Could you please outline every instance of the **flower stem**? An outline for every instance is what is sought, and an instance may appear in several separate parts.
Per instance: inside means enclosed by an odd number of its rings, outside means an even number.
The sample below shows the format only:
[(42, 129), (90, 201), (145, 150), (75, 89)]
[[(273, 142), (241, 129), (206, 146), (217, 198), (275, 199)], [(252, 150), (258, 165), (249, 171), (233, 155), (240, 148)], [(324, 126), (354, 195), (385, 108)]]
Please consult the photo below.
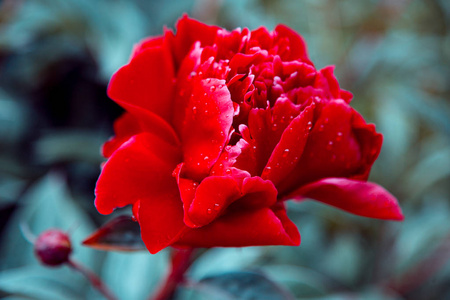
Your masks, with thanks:
[(175, 293), (177, 286), (184, 281), (185, 273), (192, 263), (193, 261), (192, 255), (194, 251), (194, 248), (187, 249), (174, 249), (172, 253), (171, 260), (171, 267), (170, 271), (162, 283), (159, 288), (148, 300), (168, 300), (172, 299)]
[(79, 263), (71, 259), (70, 258), (67, 262), (68, 265), (75, 270), (80, 272), (81, 273), (89, 280), (93, 287), (97, 289), (106, 299), (111, 300), (117, 300), (117, 298), (116, 297), (100, 278), (96, 274)]

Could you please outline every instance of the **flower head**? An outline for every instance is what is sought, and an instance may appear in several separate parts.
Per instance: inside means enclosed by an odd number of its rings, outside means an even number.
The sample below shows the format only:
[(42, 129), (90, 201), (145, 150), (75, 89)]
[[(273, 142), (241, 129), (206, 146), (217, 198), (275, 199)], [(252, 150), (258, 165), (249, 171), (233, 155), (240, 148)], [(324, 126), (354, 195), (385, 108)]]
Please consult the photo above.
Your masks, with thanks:
[(103, 146), (103, 153), (108, 158), (97, 183), (95, 204), (100, 213), (108, 214), (118, 207), (133, 205), (133, 214), (140, 224), (142, 237), (150, 252), (155, 253), (168, 246), (194, 246), (199, 247), (273, 245), (299, 245), (300, 237), (297, 228), (287, 217), (284, 200), (311, 198), (362, 216), (396, 220), (403, 218), (396, 199), (380, 186), (366, 182), (372, 165), (380, 152), (383, 137), (349, 105), (352, 95), (339, 87), (331, 66), (318, 71), (309, 59), (304, 41), (296, 32), (281, 24), (271, 32), (263, 27), (253, 31), (246, 29), (229, 31), (184, 17), (178, 22), (176, 35), (168, 29), (163, 36), (144, 39), (134, 49), (129, 63), (114, 74), (108, 88), (108, 95), (127, 111), (114, 125), (116, 135)]

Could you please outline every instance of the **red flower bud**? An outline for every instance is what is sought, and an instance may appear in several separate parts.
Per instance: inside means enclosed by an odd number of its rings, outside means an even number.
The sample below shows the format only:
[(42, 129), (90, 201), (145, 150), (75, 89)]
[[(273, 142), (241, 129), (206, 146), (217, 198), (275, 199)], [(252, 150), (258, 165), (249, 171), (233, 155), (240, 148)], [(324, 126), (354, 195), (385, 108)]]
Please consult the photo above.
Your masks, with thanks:
[(56, 266), (61, 264), (67, 262), (70, 254), (72, 250), (70, 240), (67, 234), (57, 229), (50, 229), (40, 234), (36, 240), (34, 246), (35, 253), (40, 261), (44, 264), (48, 266)]

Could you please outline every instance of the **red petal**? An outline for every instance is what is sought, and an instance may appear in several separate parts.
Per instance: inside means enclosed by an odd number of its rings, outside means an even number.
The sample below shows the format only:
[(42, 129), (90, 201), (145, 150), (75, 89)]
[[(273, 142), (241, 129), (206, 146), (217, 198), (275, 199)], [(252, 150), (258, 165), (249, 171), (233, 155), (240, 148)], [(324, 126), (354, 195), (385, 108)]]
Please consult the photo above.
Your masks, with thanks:
[(131, 204), (144, 197), (149, 197), (158, 192), (168, 192), (172, 190), (178, 191), (175, 179), (171, 175), (172, 171), (181, 159), (179, 149), (154, 134), (148, 133), (142, 133), (131, 138), (115, 151), (105, 164), (98, 180), (95, 191), (96, 197), (95, 204), (98, 211), (103, 214), (110, 214), (115, 208), (125, 206)]
[(256, 209), (266, 207), (270, 207), (274, 205), (277, 201), (277, 191), (274, 185), (271, 181), (263, 179), (259, 177), (248, 177), (243, 179), (241, 191), (242, 195), (239, 199), (230, 206), (230, 209), (235, 210), (252, 209)]
[(200, 227), (208, 224), (214, 220), (219, 215), (233, 202), (241, 196), (240, 190), (238, 184), (235, 179), (229, 176), (214, 176), (206, 178), (201, 182), (196, 191), (195, 196), (188, 210), (189, 219), (192, 220), (196, 227)]
[(128, 103), (120, 101), (115, 101), (130, 113), (139, 123), (141, 131), (147, 131), (157, 135), (168, 142), (174, 145), (180, 145), (181, 143), (177, 134), (174, 130), (172, 126), (164, 119), (158, 115), (148, 110), (138, 106)]
[(391, 220), (403, 220), (404, 218), (396, 198), (382, 187), (374, 183), (360, 181), (343, 178), (325, 178), (302, 187), (290, 194), (287, 198), (294, 198), (299, 199), (310, 198), (341, 209), (354, 214), (366, 217)]
[(314, 104), (308, 107), (290, 123), (283, 133), (279, 142), (273, 151), (264, 170), (263, 171), (261, 177), (272, 181), (277, 186), (295, 167), (304, 150), (312, 124), (314, 113)]
[(177, 32), (175, 36), (170, 32), (166, 33), (166, 37), (170, 42), (171, 48), (174, 52), (174, 55), (176, 60), (176, 64), (179, 65), (192, 46), (196, 41), (200, 41), (202, 46), (203, 47), (213, 44), (216, 38), (217, 31), (222, 28), (215, 26), (210, 26), (195, 20), (188, 18), (186, 14), (178, 21), (177, 26)]
[(108, 95), (118, 103), (123, 102), (144, 108), (155, 113), (170, 122), (173, 108), (172, 105), (174, 85), (173, 80), (175, 76), (173, 62), (169, 51), (164, 47), (153, 47), (142, 51), (133, 58), (128, 65), (124, 66), (115, 73), (111, 79), (108, 88)]
[(209, 170), (217, 160), (224, 146), (228, 139), (228, 135), (232, 123), (234, 110), (230, 95), (225, 85), (224, 80), (210, 79), (197, 81), (194, 87), (186, 111), (181, 137), (185, 164), (183, 177), (187, 177), (199, 181), (209, 174)]
[(141, 201), (139, 212), (139, 221), (141, 228), (141, 236), (146, 246), (150, 253), (154, 254), (176, 242), (183, 233), (188, 230), (183, 221), (183, 208), (177, 188), (160, 189), (151, 195), (151, 196), (141, 199)]
[(300, 106), (295, 105), (286, 98), (279, 98), (272, 109), (252, 109), (249, 114), (248, 127), (241, 125), (239, 129), (246, 143), (240, 141), (239, 145), (242, 149), (242, 153), (237, 159), (235, 167), (248, 171), (253, 176), (260, 176), (270, 157), (275, 147), (278, 143), (283, 133), (291, 122), (300, 112)]
[(295, 225), (287, 218), (284, 207), (278, 207), (273, 210), (269, 208), (264, 208), (256, 210), (246, 210), (238, 211), (224, 215), (208, 225), (197, 229), (193, 229), (187, 232), (180, 239), (177, 243), (179, 245), (185, 245), (193, 247), (238, 247), (268, 245), (300, 245), (300, 236)]
[[(367, 173), (373, 162), (373, 156), (366, 155), (365, 151), (373, 151), (381, 146), (379, 136), (374, 130), (370, 130), (371, 126), (366, 124), (363, 120), (358, 125), (356, 132), (353, 127), (354, 122), (353, 120), (357, 114), (355, 110), (342, 100), (334, 100), (323, 107), (321, 114), (314, 124), (301, 158), (293, 171), (285, 177), (286, 179), (277, 186), (280, 194), (286, 194), (307, 183), (316, 181), (322, 178), (333, 177), (351, 177)], [(372, 160), (367, 161), (368, 157)], [(361, 128), (368, 128), (364, 130)]]
[(118, 148), (132, 136), (142, 131), (141, 127), (139, 123), (135, 117), (130, 114), (126, 112), (114, 122), (114, 128), (115, 136), (113, 137), (104, 144), (102, 148), (102, 153), (104, 157), (110, 157), (114, 151)]
[(286, 26), (281, 24), (276, 27), (274, 31), (278, 34), (278, 38), (288, 38), (289, 42), (290, 51), (290, 55), (283, 60), (290, 61), (298, 59), (311, 65), (313, 65), (308, 56), (306, 44), (302, 37), (290, 28)]
[(352, 179), (362, 180), (366, 181), (368, 179), (371, 168), (373, 164), (377, 158), (380, 152), (382, 146), (383, 138), (382, 134), (376, 132), (375, 125), (366, 123), (361, 115), (355, 111), (354, 112), (352, 118), (352, 124), (353, 132), (355, 136), (358, 140), (360, 144), (362, 156), (361, 165), (356, 175), (352, 175)]
[(148, 48), (150, 48), (162, 46), (164, 40), (164, 36), (158, 36), (154, 37), (148, 37), (140, 41), (138, 44), (134, 45), (131, 57), (132, 60), (132, 58)]

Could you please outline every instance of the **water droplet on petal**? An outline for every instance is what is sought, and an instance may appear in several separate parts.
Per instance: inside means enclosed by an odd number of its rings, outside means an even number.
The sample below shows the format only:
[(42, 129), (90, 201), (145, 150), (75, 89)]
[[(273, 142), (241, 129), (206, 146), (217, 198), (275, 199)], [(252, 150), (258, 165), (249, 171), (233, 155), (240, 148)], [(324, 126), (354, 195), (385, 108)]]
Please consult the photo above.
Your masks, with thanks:
[(216, 203), (214, 205), (214, 210), (216, 210), (216, 211), (220, 209), (220, 204)]
[(288, 155), (290, 150), (289, 149), (285, 149), (283, 152), (282, 156), (285, 157), (289, 156)]
[(209, 160), (209, 158), (210, 157), (206, 156), (204, 158), (205, 161)]
[(326, 147), (327, 150), (331, 150), (333, 145), (333, 142), (331, 141), (329, 141)]
[(213, 92), (216, 90), (216, 85), (215, 87), (214, 85), (210, 87), (210, 91)]
[(342, 132), (338, 132), (337, 134), (336, 141), (340, 141), (342, 139), (343, 133)]
[(212, 209), (210, 208), (207, 209), (207, 214), (211, 214), (212, 213)]
[(227, 175), (231, 175), (232, 172), (231, 169), (226, 169), (225, 172)]
[(319, 131), (323, 131), (324, 130), (324, 126), (322, 123), (319, 127)]
[(197, 112), (197, 107), (195, 106), (193, 106), (192, 109), (193, 114), (195, 115)]

